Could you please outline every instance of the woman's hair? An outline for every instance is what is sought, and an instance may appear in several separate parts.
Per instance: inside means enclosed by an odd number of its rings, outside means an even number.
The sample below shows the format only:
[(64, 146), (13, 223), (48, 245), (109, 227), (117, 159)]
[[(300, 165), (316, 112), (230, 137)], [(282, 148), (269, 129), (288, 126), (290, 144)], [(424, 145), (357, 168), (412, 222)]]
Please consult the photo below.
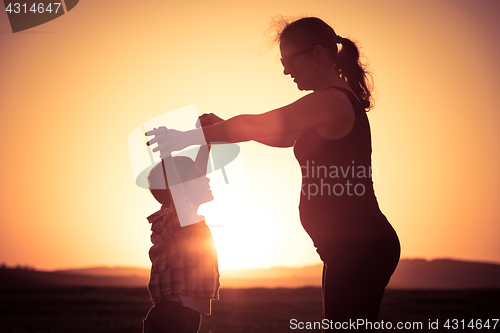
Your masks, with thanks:
[[(147, 176), (148, 184), (151, 193), (155, 198), (159, 202), (163, 205), (166, 206), (170, 205), (172, 200), (168, 186), (165, 186), (166, 180), (166, 175), (162, 163), (160, 162), (153, 167)], [(191, 170), (194, 168), (199, 171), (195, 163), (191, 158), (184, 156), (175, 156), (172, 158), (181, 182), (185, 182), (190, 180)]]
[[(338, 70), (342, 78), (345, 79), (351, 88), (360, 100), (365, 110), (369, 111), (372, 107), (371, 90), (371, 77), (360, 60), (360, 55), (356, 44), (349, 39), (338, 36), (333, 29), (326, 23), (320, 19), (315, 17), (305, 17), (287, 24), (277, 36), (280, 43), (283, 39), (292, 40), (298, 46), (304, 49), (318, 45), (330, 51), (331, 56), (336, 69)], [(340, 51), (338, 50), (337, 43), (341, 43), (342, 47)]]

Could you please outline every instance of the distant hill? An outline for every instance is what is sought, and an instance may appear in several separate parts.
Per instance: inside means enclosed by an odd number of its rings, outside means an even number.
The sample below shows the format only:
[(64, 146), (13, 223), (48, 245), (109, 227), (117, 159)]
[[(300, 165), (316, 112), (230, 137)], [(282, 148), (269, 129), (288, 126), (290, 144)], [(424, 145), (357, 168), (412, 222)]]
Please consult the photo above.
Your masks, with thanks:
[(110, 267), (103, 266), (99, 267), (94, 267), (77, 269), (59, 270), (54, 272), (59, 273), (77, 275), (102, 276), (134, 276), (143, 277), (145, 276), (149, 278), (150, 270), (149, 268), (125, 267)]
[(500, 288), (500, 265), (489, 263), (470, 262), (445, 259), (439, 259), (428, 261), (421, 259), (405, 260), (401, 260), (389, 284), (389, 288), (400, 289), (473, 289)]
[[(428, 261), (421, 259), (402, 259), (389, 284), (388, 288), (399, 289), (484, 289), (489, 288), (500, 289), (500, 265), (496, 264), (440, 259)], [(128, 287), (146, 287), (149, 277), (149, 269), (128, 267), (95, 267), (88, 268), (49, 272), (20, 269), (0, 268), (0, 288), (48, 287), (65, 286), (105, 286)], [(267, 269), (229, 270), (221, 272), (221, 286), (227, 288), (267, 287), (269, 288), (282, 287), (290, 288), (308, 286), (321, 286), (322, 265), (314, 265), (300, 268), (280, 267), (274, 267)]]
[(145, 286), (148, 279), (143, 277), (133, 276), (100, 276), (82, 275), (53, 272), (48, 272), (20, 269), (0, 268), (0, 289), (53, 287), (66, 286), (111, 286), (130, 287)]

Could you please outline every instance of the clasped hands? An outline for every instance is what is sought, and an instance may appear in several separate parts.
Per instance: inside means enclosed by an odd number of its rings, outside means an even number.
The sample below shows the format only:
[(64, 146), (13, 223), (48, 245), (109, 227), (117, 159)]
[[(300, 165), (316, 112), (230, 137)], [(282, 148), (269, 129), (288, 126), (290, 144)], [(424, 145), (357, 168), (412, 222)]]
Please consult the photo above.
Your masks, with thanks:
[(154, 152), (160, 151), (160, 157), (163, 159), (171, 156), (172, 152), (181, 150), (192, 145), (205, 145), (207, 144), (201, 127), (209, 126), (224, 121), (223, 119), (212, 113), (208, 114), (204, 114), (198, 118), (196, 125), (196, 129), (188, 131), (180, 131), (172, 129), (168, 129), (163, 126), (154, 129), (145, 133), (146, 136), (155, 136), (146, 143), (150, 146), (157, 142), (156, 147), (151, 150)]

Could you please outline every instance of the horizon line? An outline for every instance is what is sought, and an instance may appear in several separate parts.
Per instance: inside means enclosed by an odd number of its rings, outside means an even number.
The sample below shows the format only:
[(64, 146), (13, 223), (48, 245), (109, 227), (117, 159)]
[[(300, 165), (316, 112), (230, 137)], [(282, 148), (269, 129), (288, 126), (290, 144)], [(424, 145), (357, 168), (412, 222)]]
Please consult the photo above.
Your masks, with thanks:
[[(21, 269), (32, 270), (43, 272), (52, 272), (72, 270), (78, 270), (102, 268), (113, 269), (127, 268), (128, 269), (139, 269), (150, 270), (151, 266), (115, 265), (98, 264), (85, 266), (77, 266), (62, 268), (39, 268), (27, 264), (23, 265), (19, 264), (9, 265), (4, 262), (0, 264), (1, 269), (2, 268)], [(463, 262), (486, 264), (500, 265), (500, 262), (483, 260), (465, 259), (446, 257), (436, 257), (432, 258), (418, 257), (405, 257), (400, 259), (400, 261), (409, 260), (422, 260), (427, 262), (441, 260), (447, 260)], [(227, 271), (250, 270), (267, 270), (275, 268), (298, 269), (302, 268), (319, 266), (323, 264), (319, 262), (297, 266), (290, 266), (282, 265), (254, 267), (228, 268), (219, 268), (220, 272)]]

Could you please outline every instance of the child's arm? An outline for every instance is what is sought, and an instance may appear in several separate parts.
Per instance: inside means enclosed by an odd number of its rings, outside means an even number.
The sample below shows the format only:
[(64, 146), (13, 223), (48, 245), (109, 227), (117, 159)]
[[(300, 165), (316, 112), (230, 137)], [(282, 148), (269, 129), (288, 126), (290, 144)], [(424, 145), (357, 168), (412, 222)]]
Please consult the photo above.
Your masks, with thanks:
[[(198, 168), (201, 172), (202, 176), (206, 175), (207, 170), (207, 166), (209, 155), (211, 148), (210, 142), (206, 145), (202, 145), (199, 150), (195, 162)], [(219, 123), (225, 120), (219, 117), (212, 113), (208, 114), (204, 114), (200, 116), (196, 124), (196, 128), (203, 127)]]
[(207, 168), (209, 155), (211, 149), (211, 145), (209, 144), (207, 145), (200, 146), (198, 153), (195, 160), (195, 163), (200, 171), (202, 176), (205, 176), (207, 172)]

